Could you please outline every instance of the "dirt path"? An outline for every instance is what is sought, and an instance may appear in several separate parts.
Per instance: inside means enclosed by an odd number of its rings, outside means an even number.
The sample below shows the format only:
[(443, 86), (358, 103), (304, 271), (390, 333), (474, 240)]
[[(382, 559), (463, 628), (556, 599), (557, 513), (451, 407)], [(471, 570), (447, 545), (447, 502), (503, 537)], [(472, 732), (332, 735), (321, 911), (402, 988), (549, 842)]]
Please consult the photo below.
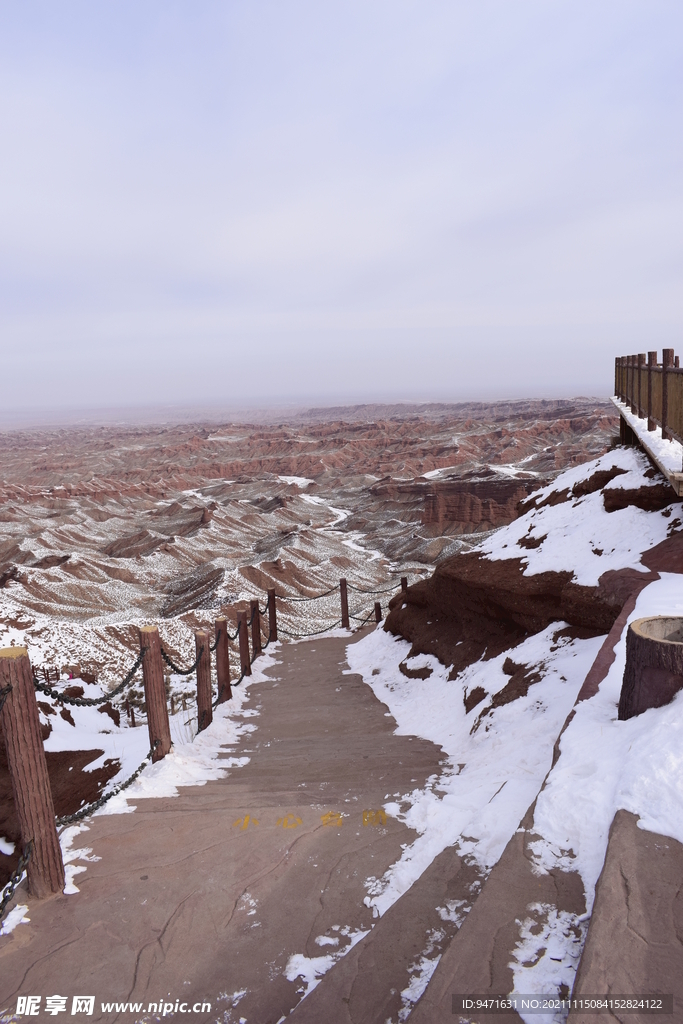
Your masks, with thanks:
[[(399, 822), (377, 813), (389, 796), (422, 787), (442, 764), (442, 750), (425, 740), (394, 735), (395, 722), (358, 675), (344, 674), (346, 639), (328, 639), (281, 647), (265, 682), (251, 684), (248, 707), (259, 712), (251, 720), (257, 731), (244, 736), (225, 756), (249, 756), (249, 764), (201, 787), (183, 789), (178, 799), (138, 800), (135, 814), (96, 817), (74, 845), (91, 847), (98, 859), (76, 878), (81, 893), (30, 903), (30, 922), (0, 941), (0, 1006), (14, 1011), (18, 996), (42, 995), (40, 1018), (45, 1019), (46, 996), (66, 995), (69, 1019), (74, 995), (96, 996), (92, 1020), (130, 1020), (156, 1016), (149, 1003), (211, 1003), (211, 1009), (190, 1013), (188, 1019), (275, 1024), (299, 1002), (306, 987), (291, 968), (290, 957), (319, 958), (348, 948), (354, 936), (372, 927), (372, 915), (363, 903), (368, 877), (380, 877), (416, 834)], [(102, 1002), (141, 1002), (139, 1012), (102, 1012)], [(309, 974), (315, 966), (303, 958), (298, 965)]]

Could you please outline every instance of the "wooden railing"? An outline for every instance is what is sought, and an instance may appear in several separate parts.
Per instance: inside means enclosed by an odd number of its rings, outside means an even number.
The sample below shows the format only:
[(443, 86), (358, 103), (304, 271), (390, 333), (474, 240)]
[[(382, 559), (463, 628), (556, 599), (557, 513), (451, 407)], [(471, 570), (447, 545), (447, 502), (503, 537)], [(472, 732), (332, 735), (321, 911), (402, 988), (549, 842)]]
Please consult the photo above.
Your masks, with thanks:
[(615, 396), (628, 405), (632, 414), (647, 420), (647, 429), (652, 432), (660, 425), (663, 439), (675, 439), (683, 444), (683, 369), (679, 365), (679, 357), (674, 356), (674, 349), (663, 349), (662, 362), (658, 364), (656, 351), (615, 358)]

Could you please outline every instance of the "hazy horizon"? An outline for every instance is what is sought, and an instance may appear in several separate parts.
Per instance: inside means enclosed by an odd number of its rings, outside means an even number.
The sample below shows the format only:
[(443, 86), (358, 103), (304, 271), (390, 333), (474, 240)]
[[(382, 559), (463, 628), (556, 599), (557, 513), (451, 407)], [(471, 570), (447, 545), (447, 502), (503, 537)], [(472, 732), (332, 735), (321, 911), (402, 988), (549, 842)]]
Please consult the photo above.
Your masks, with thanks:
[(89, 410), (351, 404), (366, 402), (501, 400), (611, 393), (615, 355), (675, 346), (682, 332), (683, 148), (680, 131), (683, 9), (671, 0), (522, 1), (351, 2), (335, 9), (306, 2), (163, 3), (100, 5), (29, 0), (20, 6), (0, 2), (0, 128), (0, 331), (5, 385), (0, 423), (69, 407), (69, 416)]

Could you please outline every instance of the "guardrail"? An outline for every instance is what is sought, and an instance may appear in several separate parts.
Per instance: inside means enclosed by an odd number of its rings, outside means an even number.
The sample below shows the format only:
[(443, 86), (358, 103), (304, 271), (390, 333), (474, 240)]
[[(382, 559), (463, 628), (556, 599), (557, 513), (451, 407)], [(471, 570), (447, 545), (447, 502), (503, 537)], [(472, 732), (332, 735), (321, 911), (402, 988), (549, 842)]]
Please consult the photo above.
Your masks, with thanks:
[[(140, 653), (125, 678), (102, 697), (90, 698), (68, 695), (35, 676), (25, 646), (0, 649), (0, 711), (9, 769), (23, 847), (20, 865), (0, 895), (0, 919), (25, 871), (30, 894), (39, 897), (62, 891), (66, 880), (57, 830), (86, 817), (132, 783), (150, 761), (160, 761), (172, 746), (164, 674), (164, 661), (175, 675), (196, 675), (198, 733), (210, 726), (215, 708), (232, 697), (232, 688), (250, 675), (252, 663), (278, 636), (276, 591), (270, 588), (264, 608), (252, 599), (250, 618), (245, 611), (238, 613), (235, 634), (229, 632), (227, 617), (217, 619), (214, 626), (215, 640), (212, 645), (207, 629), (195, 631), (195, 659), (187, 668), (177, 665), (163, 647), (157, 626), (149, 625), (139, 628)], [(61, 819), (55, 815), (43, 744), (36, 693), (40, 691), (63, 705), (92, 706), (106, 703), (124, 690), (141, 667), (142, 671), (150, 749), (144, 761), (129, 778), (91, 804)], [(359, 622), (358, 629), (373, 617), (379, 623), (382, 617), (380, 601), (375, 601), (367, 616), (349, 612), (348, 591), (372, 597), (397, 590), (396, 586), (386, 589), (366, 590), (342, 580), (326, 593), (309, 596), (278, 597), (281, 602), (313, 602), (340, 590), (340, 618), (314, 633), (296, 633), (280, 628), (282, 634), (294, 640), (317, 635), (336, 627), (350, 628), (350, 619)], [(238, 644), (240, 676), (231, 683), (229, 644)], [(214, 701), (210, 655), (216, 654), (216, 697)], [(262, 617), (268, 614), (267, 638), (264, 644)], [(401, 589), (407, 590), (407, 577), (400, 578)], [(248, 639), (251, 626), (251, 653)], [(130, 706), (131, 724), (135, 722)]]
[[(673, 349), (663, 349), (661, 363), (657, 363), (657, 351), (615, 358), (615, 396), (628, 405), (632, 414), (647, 420), (647, 431), (654, 431), (657, 426), (661, 427), (663, 439), (675, 439), (683, 444), (683, 370)], [(622, 434), (626, 425), (622, 419)]]

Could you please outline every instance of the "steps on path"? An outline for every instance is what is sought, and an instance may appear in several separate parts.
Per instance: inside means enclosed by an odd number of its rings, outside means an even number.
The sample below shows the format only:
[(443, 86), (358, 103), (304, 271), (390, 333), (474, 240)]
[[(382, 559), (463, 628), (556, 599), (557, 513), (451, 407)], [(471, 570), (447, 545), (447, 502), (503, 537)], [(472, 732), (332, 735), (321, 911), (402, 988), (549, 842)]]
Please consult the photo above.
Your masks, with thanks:
[[(604, 866), (597, 885), (595, 903), (573, 994), (578, 997), (610, 993), (626, 995), (673, 994), (675, 1002), (673, 1015), (655, 1018), (664, 1021), (680, 1020), (683, 1013), (683, 845), (676, 840), (639, 828), (636, 815), (619, 809), (612, 823)], [(567, 1024), (606, 1024), (616, 1019), (612, 1012), (584, 1014), (571, 1012)], [(653, 1019), (650, 1015), (629, 1015), (626, 1019), (634, 1022)]]
[(482, 877), (477, 869), (463, 861), (452, 847), (441, 853), (412, 886), (374, 925), (373, 929), (323, 977), (319, 984), (285, 1019), (295, 1024), (368, 1024), (398, 1020), (399, 1011), (407, 1005), (402, 993), (419, 973), (419, 966), (423, 956), (435, 959), (446, 945), (473, 904), (481, 887)]

